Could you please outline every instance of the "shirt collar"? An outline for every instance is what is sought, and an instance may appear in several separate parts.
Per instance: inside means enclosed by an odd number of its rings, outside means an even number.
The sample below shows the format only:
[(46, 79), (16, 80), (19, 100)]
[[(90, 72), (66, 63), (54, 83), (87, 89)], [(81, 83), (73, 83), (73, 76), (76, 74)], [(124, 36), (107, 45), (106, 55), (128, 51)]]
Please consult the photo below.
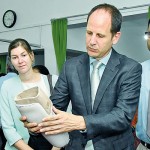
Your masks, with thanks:
[[(112, 48), (110, 51), (106, 56), (99, 60), (103, 63), (101, 64), (104, 64), (106, 66), (111, 55), (112, 51)], [(96, 59), (92, 57), (88, 57), (90, 58), (90, 64), (92, 64), (95, 60)]]

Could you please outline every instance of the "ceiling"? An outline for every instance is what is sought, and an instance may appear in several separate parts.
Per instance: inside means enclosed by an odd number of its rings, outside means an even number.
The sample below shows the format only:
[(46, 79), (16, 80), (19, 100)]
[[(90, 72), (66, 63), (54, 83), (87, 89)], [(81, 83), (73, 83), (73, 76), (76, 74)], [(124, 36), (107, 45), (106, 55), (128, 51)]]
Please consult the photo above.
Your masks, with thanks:
[[(143, 27), (143, 23), (147, 22), (148, 15), (146, 14), (148, 13), (144, 13), (142, 14), (132, 15), (128, 16), (124, 16), (123, 19), (123, 23), (125, 23), (129, 25), (137, 25)], [(86, 22), (82, 23), (68, 25), (68, 29), (76, 28), (85, 27), (86, 27)]]

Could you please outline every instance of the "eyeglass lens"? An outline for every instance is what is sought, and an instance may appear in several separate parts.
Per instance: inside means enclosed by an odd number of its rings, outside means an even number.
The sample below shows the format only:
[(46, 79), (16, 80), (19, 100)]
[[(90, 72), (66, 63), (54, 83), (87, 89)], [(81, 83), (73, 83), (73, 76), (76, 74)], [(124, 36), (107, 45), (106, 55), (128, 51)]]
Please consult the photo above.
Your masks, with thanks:
[(150, 31), (146, 32), (145, 31), (145, 35), (148, 37), (146, 38), (150, 38)]

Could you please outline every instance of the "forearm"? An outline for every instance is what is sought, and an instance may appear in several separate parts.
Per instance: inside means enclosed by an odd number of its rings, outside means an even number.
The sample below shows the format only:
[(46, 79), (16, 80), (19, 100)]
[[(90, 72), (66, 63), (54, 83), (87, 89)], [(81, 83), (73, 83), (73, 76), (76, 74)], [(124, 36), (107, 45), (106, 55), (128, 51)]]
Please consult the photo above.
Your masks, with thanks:
[(91, 138), (95, 137), (96, 136), (102, 135), (107, 135), (109, 132), (109, 136), (111, 134), (116, 134), (122, 131), (122, 132), (126, 130), (130, 127), (130, 121), (123, 110), (116, 109), (108, 113), (102, 114), (97, 114), (89, 115), (84, 117), (85, 119), (87, 131), (87, 135)]
[(61, 148), (55, 147), (53, 146), (52, 150), (61, 150)]
[(18, 140), (20, 141), (17, 141), (14, 145), (15, 148), (19, 150), (34, 150), (22, 140)]

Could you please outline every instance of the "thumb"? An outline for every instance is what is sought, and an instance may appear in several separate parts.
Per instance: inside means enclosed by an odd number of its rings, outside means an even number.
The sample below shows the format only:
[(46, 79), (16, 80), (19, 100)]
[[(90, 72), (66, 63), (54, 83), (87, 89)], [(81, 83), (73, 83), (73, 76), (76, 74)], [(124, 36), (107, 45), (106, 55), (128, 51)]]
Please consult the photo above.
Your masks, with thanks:
[(53, 106), (52, 109), (55, 114), (59, 114), (61, 111)]

